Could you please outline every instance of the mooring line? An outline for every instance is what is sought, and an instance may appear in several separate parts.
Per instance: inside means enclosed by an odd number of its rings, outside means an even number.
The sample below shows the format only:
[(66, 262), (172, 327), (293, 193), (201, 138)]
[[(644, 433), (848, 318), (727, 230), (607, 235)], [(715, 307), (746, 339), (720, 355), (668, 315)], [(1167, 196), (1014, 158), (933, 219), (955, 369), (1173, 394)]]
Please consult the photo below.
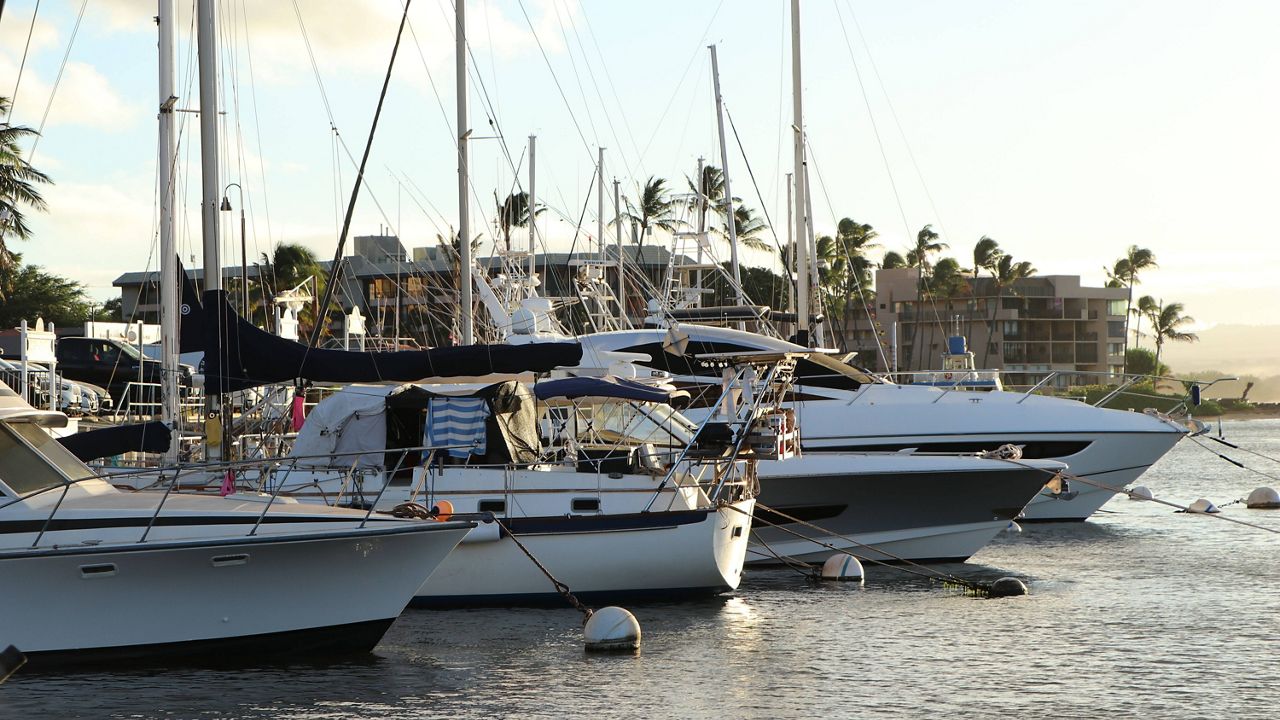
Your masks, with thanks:
[(1273, 457), (1230, 442), (1223, 438), (1210, 435), (1204, 435), (1209, 439), (1232, 448), (1270, 461), (1274, 463), (1280, 464), (1280, 458)]
[[(1189, 438), (1198, 446), (1226, 461), (1240, 468), (1277, 482), (1280, 482), (1280, 476), (1274, 475), (1248, 467), (1242, 463), (1219, 452), (1204, 444), (1194, 437)], [(1218, 440), (1215, 438), (1211, 438), (1231, 447), (1262, 457), (1269, 460), (1273, 459), (1261, 454), (1240, 447), (1223, 440)]]
[(871, 558), (862, 558), (846, 549), (809, 537), (776, 523), (756, 517), (751, 513), (730, 505), (723, 506), (752, 518), (753, 524), (758, 522), (830, 550), (843, 554), (863, 562), (870, 562), (928, 579), (956, 585), (977, 594), (989, 595), (990, 590), (989, 586), (963, 579), (953, 575), (932, 569), (875, 547), (794, 517), (773, 508), (763, 505), (757, 501), (756, 507), (817, 531), (843, 540), (859, 547), (887, 556), (903, 564), (898, 566), (882, 560)]
[(584, 625), (593, 616), (594, 610), (580, 602), (567, 585), (556, 578), (550, 572), (531, 552), (504, 523), (490, 512), (489, 517), (509, 536), (516, 545), (551, 582), (559, 594), (575, 609), (582, 613)]
[(807, 579), (815, 579), (818, 575), (810, 565), (789, 556), (783, 556), (773, 549), (767, 542), (760, 538), (757, 532), (753, 529), (751, 532), (751, 536), (754, 540), (765, 548), (768, 552), (772, 556), (785, 566), (796, 571)]
[(1038, 470), (1052, 475), (1057, 474), (1071, 482), (1079, 482), (1096, 488), (1124, 494), (1132, 499), (1153, 502), (1175, 508), (1184, 513), (1202, 514), (1208, 517), (1249, 527), (1280, 535), (1280, 530), (1273, 528), (1225, 516), (1219, 513), (1200, 513), (1191, 511), (1189, 507), (1157, 498), (1137, 495), (1132, 490), (1117, 488), (1089, 480), (1065, 471), (1057, 471), (1038, 467), (1016, 460), (1008, 458), (993, 458), (1029, 469)]

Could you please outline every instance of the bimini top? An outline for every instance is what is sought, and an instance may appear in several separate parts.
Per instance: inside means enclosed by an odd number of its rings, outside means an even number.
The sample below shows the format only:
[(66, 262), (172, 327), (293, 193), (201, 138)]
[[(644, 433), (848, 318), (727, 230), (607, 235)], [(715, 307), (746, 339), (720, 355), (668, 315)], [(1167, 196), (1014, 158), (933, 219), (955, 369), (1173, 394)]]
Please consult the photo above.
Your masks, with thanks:
[(567, 378), (541, 381), (533, 385), (534, 394), (540, 401), (555, 398), (577, 399), (586, 397), (603, 398), (612, 398), (657, 403), (671, 403), (681, 397), (687, 399), (689, 394), (684, 391), (664, 389), (622, 378), (612, 377), (569, 377)]
[(0, 421), (14, 421), (18, 420), (35, 423), (44, 427), (60, 428), (66, 426), (68, 422), (67, 416), (60, 412), (36, 409), (28, 403), (4, 383), (0, 381)]

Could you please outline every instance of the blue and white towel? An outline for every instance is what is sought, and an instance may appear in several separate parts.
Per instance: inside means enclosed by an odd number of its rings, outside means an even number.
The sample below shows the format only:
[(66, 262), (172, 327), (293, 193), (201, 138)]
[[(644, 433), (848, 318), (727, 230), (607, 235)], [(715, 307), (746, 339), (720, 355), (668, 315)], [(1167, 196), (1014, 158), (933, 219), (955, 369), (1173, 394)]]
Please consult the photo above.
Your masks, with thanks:
[(465, 459), (472, 454), (484, 455), (486, 451), (486, 420), (489, 414), (487, 402), (482, 398), (432, 398), (425, 432), (424, 445), (431, 447), (450, 447), (444, 452), (450, 456)]

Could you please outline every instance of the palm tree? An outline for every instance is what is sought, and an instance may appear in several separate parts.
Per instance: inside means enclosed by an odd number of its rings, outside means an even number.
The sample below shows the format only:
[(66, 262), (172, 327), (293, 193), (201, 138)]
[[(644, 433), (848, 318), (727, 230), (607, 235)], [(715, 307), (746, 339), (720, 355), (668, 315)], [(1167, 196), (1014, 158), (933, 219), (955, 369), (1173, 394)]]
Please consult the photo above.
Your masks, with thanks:
[[(314, 252), (300, 243), (276, 243), (270, 258), (263, 252), (259, 269), (259, 289), (255, 304), (265, 306), (279, 293), (300, 285), (311, 277), (316, 278), (315, 298), (311, 308), (305, 308), (299, 317), (301, 334), (306, 335), (305, 328), (310, 326), (315, 317), (316, 306), (323, 286), (324, 273)], [(246, 315), (251, 315), (253, 308), (244, 310)], [(267, 317), (272, 317), (269, 311)]]
[(988, 336), (984, 345), (983, 368), (988, 364), (990, 347), (995, 336), (994, 329), (996, 315), (1002, 303), (1003, 293), (1005, 289), (1013, 286), (1018, 280), (1032, 276), (1037, 271), (1029, 261), (1014, 262), (1012, 256), (1005, 254), (1000, 257), (993, 271), (993, 284), (996, 291), (996, 301), (993, 305), (988, 326)]
[(1160, 366), (1160, 358), (1163, 346), (1166, 341), (1185, 342), (1194, 342), (1199, 340), (1198, 336), (1194, 333), (1182, 331), (1181, 327), (1194, 322), (1192, 317), (1183, 315), (1184, 307), (1182, 303), (1171, 303), (1166, 305), (1162, 302), (1152, 303), (1147, 315), (1152, 327), (1152, 335), (1156, 346), (1155, 357), (1157, 371)]
[(996, 241), (988, 236), (983, 235), (975, 245), (973, 251), (973, 265), (972, 269), (973, 277), (976, 281), (981, 269), (992, 270), (1003, 254)]
[(1142, 335), (1140, 328), (1141, 321), (1144, 316), (1147, 316), (1157, 308), (1157, 302), (1152, 296), (1144, 295), (1138, 299), (1137, 307), (1133, 308), (1130, 312), (1135, 318), (1135, 326), (1134, 330), (1135, 346), (1140, 346), (1140, 339)]
[(929, 256), (948, 248), (947, 244), (939, 241), (939, 235), (932, 229), (931, 225), (925, 225), (917, 234), (915, 246), (910, 249), (905, 258), (907, 266), (921, 269), (922, 279), (928, 276), (930, 269)]
[(1127, 350), (1129, 335), (1129, 318), (1133, 305), (1133, 287), (1138, 281), (1138, 277), (1141, 272), (1158, 266), (1153, 252), (1149, 249), (1141, 248), (1136, 245), (1130, 245), (1124, 256), (1118, 260), (1109, 275), (1108, 287), (1124, 287), (1128, 289), (1125, 317), (1125, 344)]
[[(512, 227), (528, 227), (530, 222), (529, 193), (521, 191), (509, 194), (506, 199), (496, 205), (496, 223), (504, 242), (505, 250), (511, 250), (510, 234)], [(545, 207), (539, 207), (534, 211), (534, 215), (540, 214), (545, 211)]]
[[(0, 272), (7, 276), (14, 276), (17, 264), (15, 254), (6, 246), (5, 238), (7, 234), (22, 240), (29, 239), (31, 232), (21, 208), (25, 207), (40, 211), (47, 210), (47, 204), (37, 189), (37, 185), (51, 183), (50, 177), (33, 168), (22, 156), (21, 141), (39, 134), (27, 126), (16, 126), (0, 121)], [(9, 114), (10, 98), (0, 96), (0, 116)], [(0, 287), (0, 300), (4, 297), (4, 288)]]
[(907, 263), (901, 254), (893, 251), (887, 251), (884, 256), (880, 264), (881, 269), (894, 269), (907, 267)]
[(674, 217), (677, 201), (672, 198), (666, 186), (666, 179), (650, 176), (641, 190), (637, 203), (633, 205), (630, 199), (623, 198), (627, 211), (622, 216), (634, 222), (639, 226), (639, 239), (638, 244), (641, 248), (652, 227), (656, 227), (673, 233), (681, 222)]
[(758, 217), (752, 209), (744, 205), (737, 205), (734, 210), (734, 227), (738, 241), (747, 247), (762, 251), (771, 252), (772, 248), (760, 235), (769, 227), (762, 218)]

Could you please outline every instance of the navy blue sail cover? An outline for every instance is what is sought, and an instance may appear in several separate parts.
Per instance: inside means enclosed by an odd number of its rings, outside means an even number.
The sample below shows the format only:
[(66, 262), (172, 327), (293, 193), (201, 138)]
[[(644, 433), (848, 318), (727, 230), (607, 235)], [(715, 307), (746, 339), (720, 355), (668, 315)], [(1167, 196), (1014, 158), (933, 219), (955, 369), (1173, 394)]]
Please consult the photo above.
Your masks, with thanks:
[(262, 385), (298, 380), (341, 383), (421, 380), (429, 378), (481, 376), (491, 374), (516, 374), (526, 372), (546, 372), (558, 367), (575, 366), (582, 360), (581, 344), (569, 342), (539, 343), (519, 346), (497, 345), (477, 345), (406, 351), (366, 352), (310, 348), (306, 345), (267, 333), (240, 317), (227, 301), (225, 290), (205, 291), (203, 300), (206, 393), (227, 393)]
[(57, 438), (58, 442), (79, 459), (84, 462), (130, 452), (140, 452), (163, 453), (169, 449), (172, 437), (172, 431), (164, 422), (155, 421), (143, 423), (123, 425), (82, 432)]
[(674, 393), (669, 391), (621, 378), (611, 377), (606, 378), (594, 377), (570, 377), (566, 378), (543, 381), (534, 385), (534, 391), (537, 399), (562, 398), (572, 399), (586, 397), (601, 397), (660, 403), (669, 402)]

